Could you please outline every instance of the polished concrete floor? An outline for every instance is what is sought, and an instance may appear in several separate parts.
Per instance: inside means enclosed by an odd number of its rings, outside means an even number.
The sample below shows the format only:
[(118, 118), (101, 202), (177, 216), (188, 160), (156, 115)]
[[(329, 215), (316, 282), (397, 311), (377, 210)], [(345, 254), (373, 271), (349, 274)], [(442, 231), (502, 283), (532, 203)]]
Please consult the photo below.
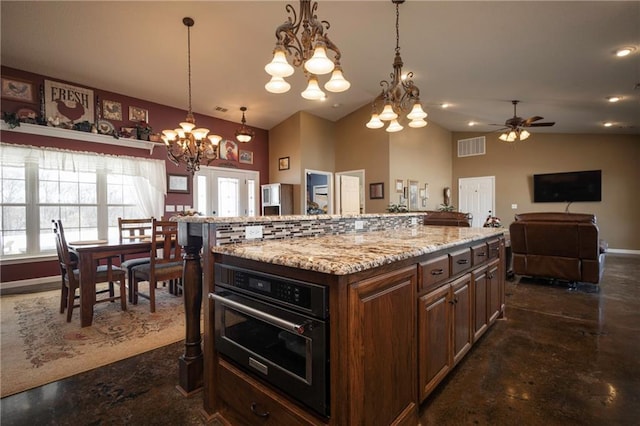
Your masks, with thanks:
[[(423, 425), (640, 425), (640, 256), (609, 254), (604, 279), (599, 287), (584, 283), (572, 290), (565, 284), (517, 278), (506, 285), (506, 317), (496, 323), (421, 407), (420, 418)], [(1, 399), (1, 425), (205, 425), (200, 412), (200, 394), (185, 399), (175, 388), (177, 377), (177, 359), (184, 348), (178, 343), (26, 392)]]

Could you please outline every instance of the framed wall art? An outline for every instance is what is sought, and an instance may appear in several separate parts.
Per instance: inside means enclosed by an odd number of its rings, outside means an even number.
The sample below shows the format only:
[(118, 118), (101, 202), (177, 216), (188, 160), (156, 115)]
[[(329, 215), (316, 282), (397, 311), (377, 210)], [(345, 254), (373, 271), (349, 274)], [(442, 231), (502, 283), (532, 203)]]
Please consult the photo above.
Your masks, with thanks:
[(10, 77), (1, 76), (1, 97), (4, 99), (29, 103), (35, 103), (34, 88), (31, 82)]
[(410, 211), (414, 211), (418, 210), (418, 195), (419, 197), (418, 181), (408, 180), (408, 197), (409, 203), (408, 203)]
[(220, 158), (225, 160), (234, 161), (238, 161), (238, 145), (234, 141), (230, 140), (224, 140), (220, 142), (219, 147)]
[(125, 139), (137, 139), (137, 129), (134, 127), (121, 127), (120, 130), (119, 137)]
[(284, 170), (288, 170), (290, 167), (290, 157), (280, 157), (278, 161), (278, 168), (280, 171)]
[(383, 181), (378, 183), (371, 183), (370, 186), (370, 199), (383, 199), (384, 197), (384, 185)]
[(109, 100), (103, 100), (102, 109), (102, 115), (104, 119), (111, 120), (122, 121), (122, 106), (120, 102), (113, 101)]
[(239, 152), (239, 161), (240, 163), (249, 164), (253, 164), (253, 151), (241, 150)]
[(403, 193), (404, 188), (404, 184), (402, 179), (396, 179), (395, 182), (395, 191), (398, 193)]
[(133, 106), (129, 106), (129, 120), (138, 122), (143, 121), (148, 122), (149, 117), (148, 110), (138, 107)]
[(167, 192), (172, 193), (181, 193), (188, 194), (191, 192), (190, 183), (191, 181), (188, 175), (176, 174), (167, 174)]
[(90, 123), (95, 123), (94, 114), (95, 104), (93, 90), (81, 87), (53, 81), (49, 80), (45, 80), (44, 85), (44, 92), (45, 114), (45, 118), (57, 118), (62, 123), (68, 123), (72, 124), (87, 121)]

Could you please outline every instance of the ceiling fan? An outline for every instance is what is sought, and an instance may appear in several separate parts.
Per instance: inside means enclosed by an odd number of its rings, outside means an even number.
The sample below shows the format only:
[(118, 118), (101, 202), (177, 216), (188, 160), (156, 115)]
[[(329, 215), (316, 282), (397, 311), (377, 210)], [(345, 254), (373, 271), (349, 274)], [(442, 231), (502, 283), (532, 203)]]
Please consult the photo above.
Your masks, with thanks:
[(519, 102), (518, 100), (512, 100), (514, 111), (514, 116), (505, 121), (504, 125), (496, 124), (491, 124), (504, 127), (496, 131), (504, 131), (499, 138), (500, 140), (508, 142), (513, 142), (517, 140), (526, 140), (531, 134), (524, 128), (529, 127), (546, 127), (553, 126), (556, 122), (538, 122), (544, 118), (536, 115), (526, 119), (517, 116), (516, 109)]

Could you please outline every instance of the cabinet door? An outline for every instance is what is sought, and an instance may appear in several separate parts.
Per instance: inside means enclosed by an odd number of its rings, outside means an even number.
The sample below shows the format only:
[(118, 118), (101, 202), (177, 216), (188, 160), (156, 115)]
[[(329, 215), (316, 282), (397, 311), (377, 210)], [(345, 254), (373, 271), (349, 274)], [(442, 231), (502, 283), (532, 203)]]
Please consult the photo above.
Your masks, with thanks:
[(487, 267), (478, 270), (473, 273), (472, 287), (473, 307), (473, 321), (474, 341), (478, 339), (486, 330), (488, 326), (487, 305)]
[(451, 324), (450, 289), (450, 285), (445, 285), (419, 298), (419, 311), (418, 319), (419, 327), (419, 369), (420, 391), (420, 401), (424, 400), (451, 369)]
[(500, 274), (499, 261), (497, 259), (488, 266), (486, 275), (487, 289), (488, 315), (488, 322), (493, 323), (498, 317), (502, 308), (501, 281), (502, 275)]
[[(416, 373), (416, 310), (417, 266), (412, 266), (361, 281), (349, 286), (349, 327), (349, 347), (345, 348), (349, 360), (350, 400), (351, 408), (349, 424), (371, 425), (376, 424), (393, 424), (401, 414), (417, 416)], [(385, 392), (384, 397), (366, 397), (371, 392)]]
[(472, 324), (471, 289), (471, 274), (466, 274), (455, 281), (451, 283), (452, 320), (452, 340), (453, 344), (452, 357), (452, 365), (457, 364), (468, 351), (471, 347), (473, 339)]

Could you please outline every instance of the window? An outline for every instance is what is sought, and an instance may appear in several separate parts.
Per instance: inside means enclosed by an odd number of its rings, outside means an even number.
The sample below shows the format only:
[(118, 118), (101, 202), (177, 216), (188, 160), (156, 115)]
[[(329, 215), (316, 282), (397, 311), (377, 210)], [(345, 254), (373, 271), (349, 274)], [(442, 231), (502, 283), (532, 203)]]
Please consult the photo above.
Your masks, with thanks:
[(51, 229), (51, 220), (60, 218), (64, 225), (68, 240), (118, 238), (117, 217), (161, 217), (166, 189), (164, 161), (138, 158), (74, 152), (55, 149), (7, 144), (0, 144), (1, 155), (0, 182), (0, 213), (2, 254), (3, 258), (36, 256), (55, 252), (55, 243)]

